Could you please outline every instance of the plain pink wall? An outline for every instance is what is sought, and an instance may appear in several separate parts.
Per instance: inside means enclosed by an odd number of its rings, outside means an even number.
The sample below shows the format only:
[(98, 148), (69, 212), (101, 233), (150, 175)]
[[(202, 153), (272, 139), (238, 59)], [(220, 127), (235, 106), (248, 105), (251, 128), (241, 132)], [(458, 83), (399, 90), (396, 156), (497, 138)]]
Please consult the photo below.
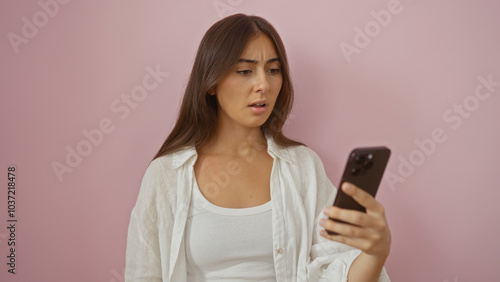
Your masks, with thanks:
[[(331, 180), (337, 184), (347, 154), (354, 146), (387, 145), (393, 152), (378, 198), (385, 205), (393, 237), (392, 251), (386, 266), (393, 281), (417, 282), (499, 281), (500, 227), (496, 216), (500, 213), (498, 184), (500, 145), (500, 83), (482, 86), (481, 79), (500, 82), (499, 1), (411, 1), (377, 0), (364, 3), (343, 1), (245, 1), (237, 0), (193, 1), (95, 1), (41, 0), (37, 1), (1, 1), (0, 6), (0, 93), (2, 194), (0, 198), (0, 281), (123, 281), (125, 246), (129, 215), (136, 198), (144, 170), (172, 127), (199, 41), (208, 27), (223, 16), (238, 12), (257, 14), (270, 20), (281, 34), (288, 51), (296, 90), (296, 104), (286, 128), (288, 135), (306, 143), (320, 154)], [(16, 224), (16, 276), (7, 273), (7, 171), (9, 165), (17, 165)], [(75, 168), (57, 178), (53, 163), (66, 164), (67, 147), (85, 153), (81, 160), (71, 159)], [(141, 99), (129, 106), (119, 99), (132, 91)], [(150, 83), (150, 90), (139, 96), (144, 78)], [(95, 145), (89, 142), (83, 131), (94, 132)], [(149, 78), (151, 70), (159, 69), (161, 76)], [(100, 139), (95, 133), (100, 126), (105, 132)]]

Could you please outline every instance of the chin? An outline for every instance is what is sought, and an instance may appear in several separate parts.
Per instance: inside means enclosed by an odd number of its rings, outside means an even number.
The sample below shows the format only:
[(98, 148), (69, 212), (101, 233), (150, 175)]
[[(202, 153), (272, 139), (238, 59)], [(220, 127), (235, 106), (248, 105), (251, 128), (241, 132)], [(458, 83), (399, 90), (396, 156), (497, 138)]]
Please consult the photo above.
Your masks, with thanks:
[(250, 125), (249, 123), (249, 127), (253, 127), (253, 128), (257, 127), (261, 128), (259, 127), (263, 127), (261, 126), (264, 125), (267, 120), (266, 118), (265, 120), (261, 120), (253, 122)]

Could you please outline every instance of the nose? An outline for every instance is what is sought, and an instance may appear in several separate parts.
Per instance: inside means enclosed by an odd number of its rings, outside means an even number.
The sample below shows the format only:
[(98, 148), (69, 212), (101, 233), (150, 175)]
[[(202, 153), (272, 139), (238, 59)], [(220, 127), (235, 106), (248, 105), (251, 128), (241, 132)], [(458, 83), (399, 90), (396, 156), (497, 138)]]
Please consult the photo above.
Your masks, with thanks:
[(260, 92), (265, 93), (269, 90), (270, 86), (268, 79), (268, 78), (265, 71), (261, 71), (255, 78), (255, 92)]

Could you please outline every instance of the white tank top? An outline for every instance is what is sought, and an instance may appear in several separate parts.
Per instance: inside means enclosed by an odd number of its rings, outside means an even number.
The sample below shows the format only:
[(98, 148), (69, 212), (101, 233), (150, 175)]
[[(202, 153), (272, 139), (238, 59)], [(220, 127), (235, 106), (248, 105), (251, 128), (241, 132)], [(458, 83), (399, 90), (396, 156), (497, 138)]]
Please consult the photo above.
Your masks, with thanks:
[(276, 281), (273, 257), (272, 218), (272, 207), (270, 202), (254, 207), (237, 209), (220, 207), (209, 202), (201, 193), (195, 181), (195, 185), (189, 211), (185, 233), (185, 242), (187, 258), (187, 281), (193, 282), (210, 281)]

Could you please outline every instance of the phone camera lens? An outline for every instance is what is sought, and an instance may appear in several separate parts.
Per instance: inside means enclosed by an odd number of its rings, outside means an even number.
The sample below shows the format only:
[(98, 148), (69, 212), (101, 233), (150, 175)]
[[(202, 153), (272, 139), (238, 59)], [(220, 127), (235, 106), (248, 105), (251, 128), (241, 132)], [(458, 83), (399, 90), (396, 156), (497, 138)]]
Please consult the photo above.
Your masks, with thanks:
[(365, 158), (363, 157), (365, 156), (360, 155), (356, 155), (354, 158), (354, 159), (357, 164), (361, 164), (363, 163)]
[(351, 169), (351, 173), (354, 177), (355, 176), (359, 175), (361, 171), (359, 167), (355, 167)]
[(363, 167), (366, 169), (368, 169), (372, 167), (373, 166), (373, 162), (371, 161), (367, 161), (364, 165)]

